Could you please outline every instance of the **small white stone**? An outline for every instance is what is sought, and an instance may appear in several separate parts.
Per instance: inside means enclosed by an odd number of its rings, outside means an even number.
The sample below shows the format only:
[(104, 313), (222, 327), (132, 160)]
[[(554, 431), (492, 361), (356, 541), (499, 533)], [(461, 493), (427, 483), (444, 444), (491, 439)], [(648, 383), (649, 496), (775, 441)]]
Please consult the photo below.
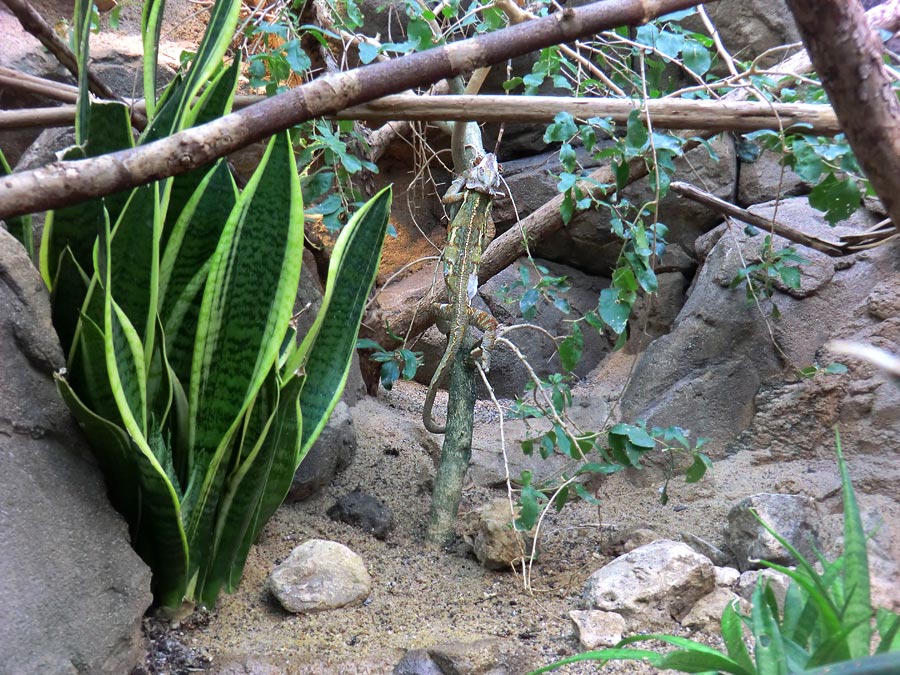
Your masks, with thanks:
[(568, 613), (578, 631), (580, 643), (584, 649), (595, 649), (599, 647), (610, 647), (619, 643), (622, 639), (626, 626), (625, 620), (620, 614), (598, 610), (573, 610)]

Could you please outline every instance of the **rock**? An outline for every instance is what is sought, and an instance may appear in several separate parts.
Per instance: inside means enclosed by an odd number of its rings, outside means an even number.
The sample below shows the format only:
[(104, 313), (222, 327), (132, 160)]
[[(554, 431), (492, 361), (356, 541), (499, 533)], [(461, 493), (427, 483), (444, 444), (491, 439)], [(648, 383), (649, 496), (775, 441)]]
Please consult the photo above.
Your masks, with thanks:
[(685, 532), (680, 535), (680, 539), (691, 546), (694, 550), (710, 559), (716, 566), (725, 566), (733, 560), (733, 556), (723, 551), (709, 542), (689, 532)]
[(327, 511), (327, 515), (333, 520), (347, 523), (372, 534), (378, 539), (384, 540), (393, 525), (393, 516), (392, 511), (374, 497), (357, 489), (340, 497), (336, 503)]
[(736, 569), (732, 567), (725, 567), (715, 566), (715, 581), (717, 587), (729, 589), (735, 587), (741, 575), (741, 573)]
[(349, 465), (355, 455), (357, 444), (357, 437), (349, 408), (344, 401), (339, 401), (325, 427), (300, 464), (295, 474), (286, 500), (290, 502), (300, 501), (308, 498), (330, 483), (335, 474)]
[(535, 655), (523, 649), (514, 643), (494, 638), (488, 638), (469, 642), (456, 642), (439, 645), (428, 649), (428, 654), (444, 675), (517, 675), (531, 671), (538, 666)]
[(392, 675), (443, 675), (442, 671), (435, 663), (426, 649), (414, 649), (407, 652), (401, 660), (392, 671)]
[(131, 548), (126, 524), (108, 503), (102, 477), (74, 421), (57, 392), (51, 375), (65, 363), (51, 320), (48, 293), (20, 244), (4, 228), (0, 228), (0, 427), (0, 613), (0, 672), (21, 675), (82, 672), (94, 675), (119, 675), (130, 672), (142, 659), (141, 620), (151, 601), (149, 570)]
[(749, 614), (750, 608), (750, 603), (730, 590), (722, 588), (717, 588), (709, 594), (699, 599), (694, 605), (689, 612), (681, 621), (682, 626), (696, 630), (716, 630), (720, 626), (722, 615), (729, 604), (737, 603), (736, 610), (742, 614)]
[[(771, 48), (800, 41), (799, 34), (785, 0), (722, 0), (709, 6), (707, 12), (725, 43), (726, 47), (731, 54), (741, 54), (741, 58), (751, 60)], [(695, 16), (684, 22), (687, 28), (703, 31), (702, 24)], [(782, 59), (783, 53), (780, 52), (770, 60)], [(768, 65), (772, 61), (763, 61)]]
[(466, 524), (471, 531), (466, 537), (472, 545), (473, 551), (480, 564), (487, 569), (509, 569), (525, 556), (529, 556), (535, 543), (533, 533), (524, 533), (514, 529), (509, 501), (505, 498), (496, 498), (468, 516)]
[(627, 532), (624, 537), (622, 547), (623, 553), (628, 553), (636, 549), (662, 539), (654, 530), (647, 528), (637, 528)]
[(681, 542), (662, 540), (643, 546), (617, 558), (592, 574), (586, 582), (582, 598), (585, 608), (621, 613), (631, 631), (650, 626), (665, 626), (684, 617), (697, 600), (715, 588), (715, 575), (713, 563)]
[(751, 601), (753, 593), (760, 579), (771, 588), (775, 596), (779, 608), (783, 607), (785, 596), (792, 580), (786, 575), (780, 572), (770, 569), (762, 569), (760, 570), (750, 570), (742, 573), (736, 585), (735, 589), (738, 595), (747, 601)]
[(297, 613), (311, 613), (360, 604), (367, 598), (371, 590), (371, 579), (361, 557), (343, 545), (332, 541), (312, 539), (294, 548), (289, 557), (276, 567), (270, 575), (267, 583), (268, 587), (279, 602), (287, 611)]
[[(798, 449), (817, 454), (833, 444), (830, 428), (840, 419), (845, 433), (841, 402), (847, 392), (847, 378), (822, 376), (797, 382), (796, 369), (833, 360), (821, 350), (828, 339), (852, 336), (886, 346), (900, 337), (900, 327), (864, 312), (873, 288), (896, 286), (900, 278), (887, 251), (875, 250), (835, 260), (816, 251), (801, 249), (811, 264), (800, 266), (800, 289), (778, 287), (772, 300), (763, 302), (763, 313), (746, 303), (744, 290), (728, 288), (744, 260), (755, 261), (761, 253), (762, 237), (749, 237), (736, 228), (733, 236), (720, 236), (726, 230), (718, 228), (696, 242), (697, 255), (704, 261), (692, 283), (686, 301), (669, 333), (653, 341), (640, 357), (621, 400), (623, 419), (645, 419), (649, 424), (663, 427), (676, 424), (710, 440), (703, 451), (717, 459), (743, 448), (766, 449), (776, 459), (797, 457)], [(888, 400), (900, 395), (896, 387), (874, 387), (883, 381), (876, 376), (860, 399), (846, 432), (866, 446), (900, 447), (900, 423), (893, 421)], [(873, 220), (862, 210), (834, 229), (802, 197), (780, 201), (777, 216), (782, 222), (810, 234), (830, 239), (868, 227)], [(775, 301), (782, 317), (771, 326), (778, 349), (773, 346), (766, 315)], [(764, 217), (772, 217), (775, 205), (767, 204), (750, 209)], [(883, 413), (873, 419), (863, 413), (863, 405), (877, 405)], [(792, 245), (786, 240), (776, 237), (773, 244), (776, 250)]]
[(725, 535), (729, 546), (735, 555), (739, 569), (743, 571), (761, 566), (757, 561), (764, 560), (784, 565), (794, 565), (797, 561), (762, 525), (754, 516), (751, 509), (782, 537), (795, 547), (809, 560), (815, 560), (813, 547), (818, 536), (820, 519), (814, 501), (803, 495), (794, 495), (761, 493), (746, 498), (733, 506), (728, 515), (728, 524)]
[(807, 184), (789, 167), (781, 166), (779, 154), (765, 150), (756, 161), (751, 162), (745, 161), (740, 161), (740, 168), (737, 203), (741, 205), (752, 205), (768, 202), (779, 197), (796, 196), (808, 190)]
[(585, 649), (591, 650), (600, 647), (610, 647), (615, 645), (621, 640), (626, 629), (626, 623), (620, 614), (598, 610), (573, 610), (568, 613), (577, 629), (581, 646)]

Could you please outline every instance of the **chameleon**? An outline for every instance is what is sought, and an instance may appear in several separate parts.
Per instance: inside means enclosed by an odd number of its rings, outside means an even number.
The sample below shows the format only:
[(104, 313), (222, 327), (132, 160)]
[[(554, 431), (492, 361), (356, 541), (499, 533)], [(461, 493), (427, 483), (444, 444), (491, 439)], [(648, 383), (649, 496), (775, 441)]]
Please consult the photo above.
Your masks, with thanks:
[(487, 153), (477, 165), (455, 180), (444, 199), (445, 203), (462, 202), (448, 226), (447, 244), (442, 255), (442, 269), (449, 302), (436, 305), (433, 310), (439, 326), (448, 336), (446, 349), (430, 382), (423, 409), (423, 420), (425, 428), (432, 433), (445, 433), (445, 428), (437, 425), (432, 418), (432, 410), (436, 394), (449, 373), (449, 366), (462, 345), (470, 324), (484, 332), (480, 352), (473, 350), (472, 354), (479, 360), (483, 371), (490, 368), (490, 354), (496, 340), (497, 320), (489, 314), (471, 305), (478, 288), (478, 271), (482, 252), (495, 234), (491, 213), (493, 198), (499, 194), (500, 178), (499, 168), (495, 154)]

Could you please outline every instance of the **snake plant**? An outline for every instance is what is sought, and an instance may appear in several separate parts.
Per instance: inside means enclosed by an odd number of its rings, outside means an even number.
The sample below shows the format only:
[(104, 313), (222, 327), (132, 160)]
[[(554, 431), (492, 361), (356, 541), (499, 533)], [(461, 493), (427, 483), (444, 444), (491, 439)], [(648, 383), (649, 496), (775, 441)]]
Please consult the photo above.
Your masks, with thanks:
[[(323, 303), (314, 324), (299, 343), (290, 324), (303, 251), (303, 210), (299, 178), (288, 133), (271, 138), (260, 164), (244, 189), (239, 191), (224, 159), (186, 174), (49, 213), (40, 250), (41, 274), (51, 291), (53, 319), (68, 360), (66, 370), (57, 375), (58, 388), (86, 434), (104, 474), (112, 503), (127, 519), (134, 547), (152, 569), (155, 601), (172, 614), (198, 603), (213, 606), (221, 589), (233, 590), (239, 581), (249, 548), (286, 494), (297, 466), (327, 421), (345, 385), (365, 302), (374, 282), (390, 208), (391, 189), (382, 190), (357, 212), (338, 237), (330, 264)], [(145, 77), (149, 121), (137, 143), (147, 143), (229, 112), (241, 65), (221, 66), (238, 18), (240, 0), (218, 0), (191, 68), (155, 98), (156, 49), (163, 2), (144, 3)], [(130, 148), (134, 143), (128, 111), (122, 104), (93, 102), (78, 108), (76, 145), (64, 157), (71, 159)], [(83, 63), (88, 50), (82, 42), (79, 55)]]

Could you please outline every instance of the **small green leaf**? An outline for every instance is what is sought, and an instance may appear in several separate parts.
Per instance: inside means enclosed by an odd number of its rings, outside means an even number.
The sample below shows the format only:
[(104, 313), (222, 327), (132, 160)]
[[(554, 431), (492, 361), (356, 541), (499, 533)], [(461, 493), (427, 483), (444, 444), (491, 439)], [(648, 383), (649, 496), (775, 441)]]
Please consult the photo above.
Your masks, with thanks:
[(612, 288), (608, 288), (601, 291), (598, 308), (600, 316), (605, 323), (617, 334), (623, 334), (626, 328), (628, 319), (631, 313), (631, 305), (620, 300), (620, 293), (618, 289)]
[(379, 47), (368, 42), (362, 41), (359, 46), (359, 56), (362, 64), (367, 65), (373, 62), (377, 57), (380, 52), (380, 48)]
[(847, 366), (839, 362), (835, 362), (828, 365), (824, 370), (825, 373), (830, 374), (844, 374), (848, 372)]
[(637, 153), (643, 150), (649, 139), (646, 127), (640, 116), (640, 111), (636, 109), (629, 114), (627, 122), (627, 128), (625, 140), (627, 146), (632, 152)]
[(697, 452), (694, 456), (694, 461), (687, 471), (685, 477), (686, 482), (691, 483), (697, 482), (702, 479), (708, 469), (712, 469), (712, 462), (709, 457), (702, 453)]

